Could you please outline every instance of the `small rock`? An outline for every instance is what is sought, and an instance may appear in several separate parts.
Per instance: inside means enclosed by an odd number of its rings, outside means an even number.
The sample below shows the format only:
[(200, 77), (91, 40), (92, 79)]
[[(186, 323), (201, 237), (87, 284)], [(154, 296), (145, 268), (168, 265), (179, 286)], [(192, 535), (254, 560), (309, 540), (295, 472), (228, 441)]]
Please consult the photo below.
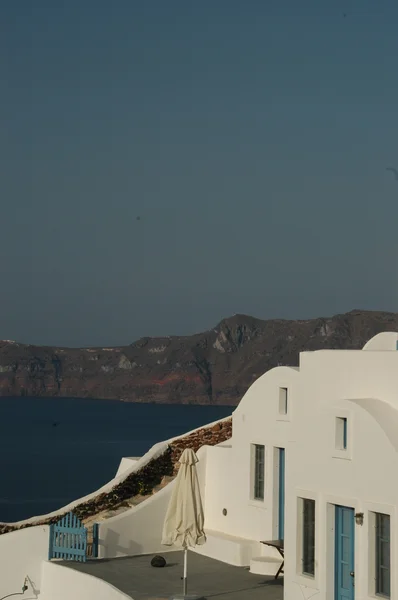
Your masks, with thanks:
[(166, 563), (166, 562), (165, 558), (159, 555), (157, 555), (153, 557), (151, 561), (151, 566), (159, 568), (161, 567), (165, 567)]

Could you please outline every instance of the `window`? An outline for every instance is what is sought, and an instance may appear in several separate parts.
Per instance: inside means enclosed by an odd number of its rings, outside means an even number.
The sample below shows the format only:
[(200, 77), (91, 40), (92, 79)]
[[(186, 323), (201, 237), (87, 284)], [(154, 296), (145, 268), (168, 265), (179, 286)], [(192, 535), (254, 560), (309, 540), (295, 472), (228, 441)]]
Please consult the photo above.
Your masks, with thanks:
[(337, 417), (336, 420), (336, 449), (341, 450), (347, 450), (347, 418)]
[(375, 513), (375, 528), (376, 532), (375, 539), (376, 544), (375, 553), (376, 560), (375, 571), (375, 590), (377, 595), (389, 598), (390, 596), (390, 532), (390, 516), (382, 513)]
[(286, 415), (288, 411), (288, 389), (283, 387), (279, 389), (279, 414)]
[(301, 500), (302, 512), (302, 572), (304, 575), (315, 576), (315, 500), (302, 498)]
[(253, 498), (256, 500), (264, 500), (264, 485), (265, 463), (265, 449), (264, 445), (253, 445), (253, 461), (254, 465), (253, 482), (254, 482), (253, 489)]

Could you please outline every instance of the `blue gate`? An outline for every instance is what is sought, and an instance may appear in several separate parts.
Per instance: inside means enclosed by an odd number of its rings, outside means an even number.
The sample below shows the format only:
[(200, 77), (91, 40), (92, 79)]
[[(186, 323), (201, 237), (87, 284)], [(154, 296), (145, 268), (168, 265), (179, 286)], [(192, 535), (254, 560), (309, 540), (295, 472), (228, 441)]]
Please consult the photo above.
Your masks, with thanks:
[(49, 560), (56, 558), (57, 559), (72, 560), (74, 561), (85, 562), (88, 554), (93, 557), (98, 556), (98, 525), (94, 523), (93, 530), (93, 539), (92, 544), (88, 544), (88, 530), (81, 522), (73, 512), (70, 512), (60, 519), (57, 523), (50, 525)]

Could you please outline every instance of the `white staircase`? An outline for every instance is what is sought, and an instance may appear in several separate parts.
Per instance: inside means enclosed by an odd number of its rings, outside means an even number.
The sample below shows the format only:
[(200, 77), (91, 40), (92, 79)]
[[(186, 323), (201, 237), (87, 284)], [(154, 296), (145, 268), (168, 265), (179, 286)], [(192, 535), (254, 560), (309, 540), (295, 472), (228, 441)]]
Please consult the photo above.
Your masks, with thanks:
[(261, 551), (261, 543), (253, 540), (230, 535), (219, 531), (211, 530), (206, 531), (207, 542), (202, 546), (197, 546), (191, 550), (197, 553), (235, 566), (248, 567), (251, 563), (253, 557), (259, 555)]

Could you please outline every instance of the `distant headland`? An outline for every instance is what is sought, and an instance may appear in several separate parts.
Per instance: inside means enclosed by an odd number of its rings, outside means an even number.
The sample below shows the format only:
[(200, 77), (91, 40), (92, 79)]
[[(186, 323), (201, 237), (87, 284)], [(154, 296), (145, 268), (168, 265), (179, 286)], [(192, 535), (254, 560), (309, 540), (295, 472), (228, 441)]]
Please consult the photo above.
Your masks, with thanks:
[(144, 402), (216, 405), (236, 405), (255, 379), (278, 364), (296, 366), (300, 352), (306, 350), (331, 349), (360, 349), (368, 339), (383, 331), (398, 330), (398, 314), (374, 311), (355, 310), (327, 318), (316, 318), (308, 320), (262, 320), (246, 315), (237, 315), (224, 319), (215, 327), (202, 333), (186, 336), (142, 338), (128, 346), (107, 348), (66, 348), (29, 345), (9, 340), (0, 341), (0, 396), (84, 397), (121, 400), (125, 402)]

